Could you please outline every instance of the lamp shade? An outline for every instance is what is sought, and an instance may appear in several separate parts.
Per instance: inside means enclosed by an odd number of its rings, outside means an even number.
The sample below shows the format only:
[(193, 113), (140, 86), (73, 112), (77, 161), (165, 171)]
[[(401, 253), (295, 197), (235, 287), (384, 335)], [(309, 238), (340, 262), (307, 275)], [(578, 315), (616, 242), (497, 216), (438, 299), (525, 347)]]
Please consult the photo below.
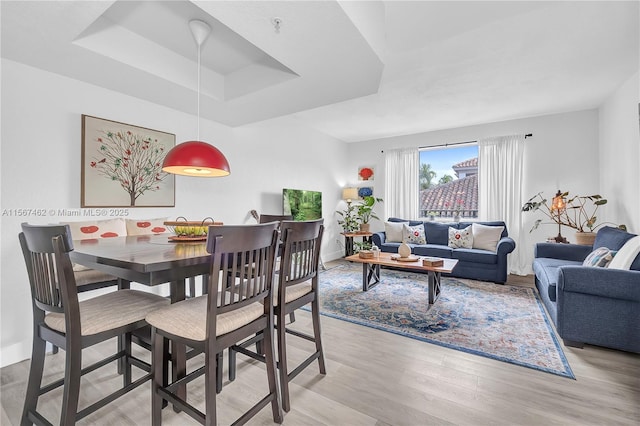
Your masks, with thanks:
[(343, 200), (350, 201), (357, 199), (358, 199), (358, 189), (353, 187), (346, 187), (348, 188), (343, 188), (342, 195)]
[(174, 174), (190, 176), (211, 177), (222, 177), (230, 174), (230, 168), (226, 157), (215, 147), (207, 143), (199, 141), (188, 141), (177, 145), (170, 150), (165, 157), (162, 168), (163, 171)]

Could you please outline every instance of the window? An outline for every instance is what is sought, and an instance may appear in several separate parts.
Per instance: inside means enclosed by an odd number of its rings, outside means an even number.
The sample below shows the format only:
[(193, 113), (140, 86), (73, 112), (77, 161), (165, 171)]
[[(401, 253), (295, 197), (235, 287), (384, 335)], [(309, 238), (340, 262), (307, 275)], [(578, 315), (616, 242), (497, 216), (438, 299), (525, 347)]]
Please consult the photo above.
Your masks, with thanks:
[(425, 148), (420, 150), (419, 189), (419, 205), (421, 217), (449, 220), (458, 216), (462, 219), (474, 219), (478, 217), (478, 182), (477, 178), (478, 166), (478, 146), (473, 143), (451, 147)]

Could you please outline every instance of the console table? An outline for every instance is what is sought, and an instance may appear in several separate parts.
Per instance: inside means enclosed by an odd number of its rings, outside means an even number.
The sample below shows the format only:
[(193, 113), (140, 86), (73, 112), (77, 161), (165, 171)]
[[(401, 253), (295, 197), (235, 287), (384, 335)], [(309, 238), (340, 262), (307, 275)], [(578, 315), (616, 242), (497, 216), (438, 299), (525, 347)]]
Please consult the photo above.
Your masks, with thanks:
[(354, 254), (354, 243), (353, 239), (359, 237), (363, 239), (363, 242), (367, 242), (371, 243), (371, 238), (374, 233), (368, 232), (362, 232), (344, 233), (344, 232), (340, 234), (345, 236), (345, 256), (350, 256)]

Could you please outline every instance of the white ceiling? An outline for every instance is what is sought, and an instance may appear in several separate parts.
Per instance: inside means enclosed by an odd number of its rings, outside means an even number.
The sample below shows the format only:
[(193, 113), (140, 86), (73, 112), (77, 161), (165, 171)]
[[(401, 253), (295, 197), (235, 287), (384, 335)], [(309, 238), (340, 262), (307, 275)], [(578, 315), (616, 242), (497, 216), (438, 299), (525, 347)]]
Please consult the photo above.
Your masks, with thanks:
[[(190, 19), (202, 19), (214, 28), (202, 49), (201, 116), (233, 126), (291, 114), (333, 137), (352, 142), (595, 107), (639, 69), (639, 1), (540, 2), (504, 1), (368, 1), (364, 2), (308, 1), (173, 1), (39, 2), (3, 0), (1, 6), (3, 57), (194, 114), (197, 110), (197, 49), (187, 24)], [(283, 19), (279, 32), (272, 23), (274, 16)]]

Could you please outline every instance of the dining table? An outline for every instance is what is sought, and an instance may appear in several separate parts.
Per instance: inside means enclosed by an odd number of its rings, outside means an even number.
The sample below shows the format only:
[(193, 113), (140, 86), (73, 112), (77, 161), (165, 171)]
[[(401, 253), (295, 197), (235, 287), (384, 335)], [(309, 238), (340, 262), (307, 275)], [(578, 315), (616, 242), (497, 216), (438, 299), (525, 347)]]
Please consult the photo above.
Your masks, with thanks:
[[(152, 287), (169, 283), (171, 304), (186, 299), (185, 285), (187, 279), (199, 276), (207, 277), (209, 272), (210, 257), (206, 250), (206, 241), (170, 241), (166, 234), (160, 234), (78, 240), (74, 240), (74, 250), (69, 253), (72, 262), (118, 277), (120, 288), (128, 288), (132, 282)], [(183, 345), (173, 345), (171, 349), (172, 373), (174, 378), (183, 376), (186, 368), (187, 348)], [(186, 397), (186, 387), (180, 393)]]

